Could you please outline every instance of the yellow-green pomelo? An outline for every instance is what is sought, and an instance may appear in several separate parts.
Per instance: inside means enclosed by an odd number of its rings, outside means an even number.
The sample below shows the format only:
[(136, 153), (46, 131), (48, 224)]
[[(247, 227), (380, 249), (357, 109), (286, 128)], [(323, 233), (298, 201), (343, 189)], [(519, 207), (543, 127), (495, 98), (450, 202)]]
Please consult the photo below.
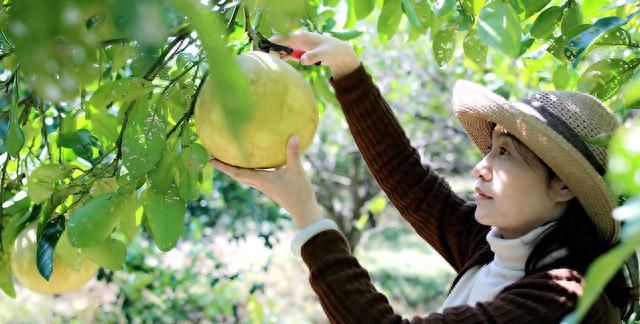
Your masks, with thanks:
[(197, 133), (203, 145), (213, 157), (228, 164), (245, 168), (274, 168), (286, 164), (286, 150), (288, 138), (296, 133), (300, 138), (300, 151), (302, 152), (311, 144), (318, 125), (318, 111), (315, 97), (310, 85), (299, 72), (276, 56), (258, 51), (251, 51), (237, 56), (236, 61), (249, 83), (249, 90), (254, 99), (253, 104), (241, 125), (239, 138), (235, 136), (214, 93), (205, 90), (207, 87), (206, 83), (197, 100), (195, 111), (195, 120)]
[(22, 230), (16, 238), (11, 251), (11, 268), (14, 275), (19, 283), (26, 288), (32, 291), (50, 294), (60, 294), (80, 289), (92, 279), (97, 274), (98, 266), (83, 256), (77, 272), (63, 261), (58, 254), (54, 254), (53, 263), (53, 271), (48, 281), (43, 278), (37, 269), (36, 262), (36, 255), (37, 241), (36, 236), (37, 226), (37, 222), (33, 222)]

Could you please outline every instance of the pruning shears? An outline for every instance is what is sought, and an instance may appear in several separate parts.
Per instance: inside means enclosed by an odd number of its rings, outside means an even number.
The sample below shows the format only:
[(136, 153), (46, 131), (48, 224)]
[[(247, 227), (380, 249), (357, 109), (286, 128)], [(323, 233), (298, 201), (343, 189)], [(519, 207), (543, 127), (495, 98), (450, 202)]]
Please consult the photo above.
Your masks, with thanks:
[[(284, 45), (276, 44), (270, 41), (263, 36), (258, 32), (253, 33), (253, 36), (249, 31), (248, 35), (252, 42), (256, 43), (259, 50), (269, 53), (270, 51), (274, 51), (283, 54), (283, 53), (291, 56), (299, 60), (306, 51), (289, 47)], [(313, 65), (320, 66), (321, 62), (317, 62)]]
[[(264, 52), (268, 53), (271, 51), (277, 52), (282, 55), (283, 53), (291, 56), (299, 60), (306, 51), (289, 47), (284, 45), (276, 44), (270, 41), (253, 28), (249, 22), (248, 12), (245, 9), (245, 18), (246, 24), (245, 29), (248, 36), (250, 40), (254, 45), (254, 49), (258, 49)], [(322, 63), (317, 61), (314, 65), (318, 66)]]

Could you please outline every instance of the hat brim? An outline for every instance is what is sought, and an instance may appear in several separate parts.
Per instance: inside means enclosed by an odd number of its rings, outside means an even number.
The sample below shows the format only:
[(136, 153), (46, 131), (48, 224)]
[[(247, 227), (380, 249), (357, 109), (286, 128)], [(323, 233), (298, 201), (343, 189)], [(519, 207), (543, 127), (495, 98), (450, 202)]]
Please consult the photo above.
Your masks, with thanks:
[(483, 154), (488, 153), (491, 141), (492, 124), (499, 124), (512, 134), (531, 150), (550, 167), (574, 194), (594, 223), (600, 236), (609, 243), (613, 243), (617, 241), (621, 225), (612, 216), (612, 212), (615, 207), (615, 203), (604, 180), (584, 156), (559, 134), (546, 125), (544, 118), (536, 113), (534, 109), (523, 103), (510, 102), (499, 95), (475, 83), (461, 79), (454, 86), (452, 96), (453, 111), (467, 133)]

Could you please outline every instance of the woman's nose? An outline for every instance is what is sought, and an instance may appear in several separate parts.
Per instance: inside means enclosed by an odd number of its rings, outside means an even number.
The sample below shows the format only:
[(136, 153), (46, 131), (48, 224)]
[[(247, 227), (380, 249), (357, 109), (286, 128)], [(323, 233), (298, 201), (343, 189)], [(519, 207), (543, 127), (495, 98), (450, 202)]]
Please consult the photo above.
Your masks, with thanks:
[(490, 165), (488, 161), (490, 154), (487, 154), (483, 159), (478, 162), (472, 170), (472, 176), (476, 178), (480, 178), (486, 181), (490, 181), (491, 179), (491, 170)]

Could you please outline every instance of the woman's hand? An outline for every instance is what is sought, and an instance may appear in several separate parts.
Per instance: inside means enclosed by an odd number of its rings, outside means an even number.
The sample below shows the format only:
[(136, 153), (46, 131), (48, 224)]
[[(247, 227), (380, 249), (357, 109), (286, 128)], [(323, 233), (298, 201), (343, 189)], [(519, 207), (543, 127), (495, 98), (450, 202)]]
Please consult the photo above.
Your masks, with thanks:
[[(274, 43), (305, 51), (306, 53), (300, 57), (300, 63), (304, 65), (312, 65), (320, 61), (322, 65), (327, 66), (331, 69), (334, 80), (353, 72), (361, 64), (352, 47), (349, 43), (330, 36), (321, 34), (304, 31), (297, 31), (285, 36), (272, 36), (269, 40)], [(289, 55), (283, 55), (281, 59), (296, 59)]]
[(300, 160), (299, 137), (295, 135), (288, 139), (287, 154), (287, 161), (286, 165), (274, 171), (257, 170), (235, 167), (214, 159), (210, 162), (214, 167), (238, 181), (246, 185), (254, 188), (264, 193), (292, 215), (297, 225), (302, 228), (315, 221), (322, 218), (313, 187), (303, 168)]

